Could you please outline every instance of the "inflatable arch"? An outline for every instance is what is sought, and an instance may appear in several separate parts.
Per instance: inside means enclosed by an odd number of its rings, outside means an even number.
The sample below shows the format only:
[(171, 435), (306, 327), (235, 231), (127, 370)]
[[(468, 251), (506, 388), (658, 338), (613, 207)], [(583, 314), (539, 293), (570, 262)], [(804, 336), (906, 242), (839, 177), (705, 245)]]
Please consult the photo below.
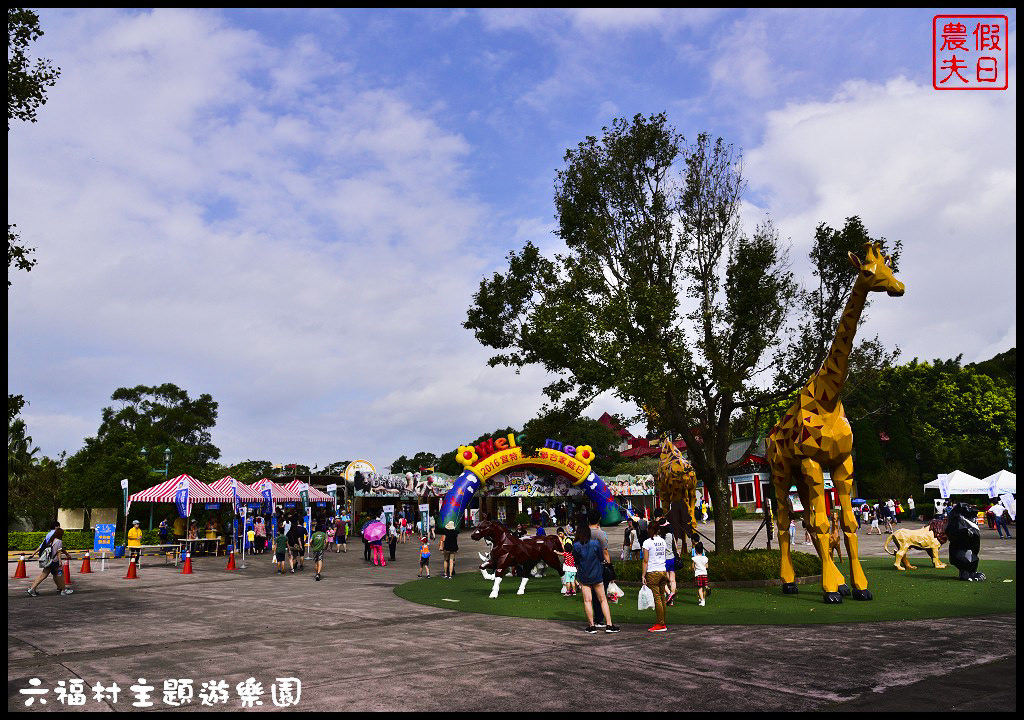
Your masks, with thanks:
[(603, 525), (616, 525), (623, 519), (620, 509), (613, 499), (610, 490), (599, 476), (589, 468), (595, 454), (590, 446), (572, 447), (550, 439), (535, 455), (525, 455), (514, 434), (509, 434), (507, 438), (489, 439), (477, 446), (460, 446), (455, 457), (465, 469), (444, 497), (441, 508), (441, 528), (445, 528), (451, 521), (458, 530), (466, 510), (479, 487), (495, 475), (516, 469), (529, 468), (556, 473), (568, 479), (575, 485), (583, 485), (584, 492), (600, 512)]

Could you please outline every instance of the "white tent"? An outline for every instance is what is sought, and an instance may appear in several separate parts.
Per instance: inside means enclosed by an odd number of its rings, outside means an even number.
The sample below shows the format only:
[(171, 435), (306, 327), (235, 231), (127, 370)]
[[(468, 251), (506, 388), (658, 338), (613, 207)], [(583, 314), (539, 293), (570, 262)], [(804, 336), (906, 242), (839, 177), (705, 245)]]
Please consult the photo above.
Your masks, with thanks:
[(983, 482), (990, 487), (994, 481), (1000, 495), (1007, 492), (1016, 495), (1016, 474), (1005, 470), (1002, 470), (983, 479)]
[(940, 475), (937, 479), (925, 484), (924, 489), (934, 489), (938, 490), (940, 487), (940, 478), (946, 477), (948, 484), (948, 490), (951, 495), (983, 495), (988, 497), (988, 483), (962, 471), (957, 470), (947, 475)]

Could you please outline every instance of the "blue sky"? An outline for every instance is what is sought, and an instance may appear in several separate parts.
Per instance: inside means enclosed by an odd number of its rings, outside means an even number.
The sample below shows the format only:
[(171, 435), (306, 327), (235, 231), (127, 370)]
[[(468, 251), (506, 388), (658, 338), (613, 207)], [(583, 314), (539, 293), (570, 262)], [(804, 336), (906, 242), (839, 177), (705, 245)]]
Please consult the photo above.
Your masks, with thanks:
[[(40, 259), (35, 271), (15, 275), (9, 298), (9, 391), (26, 396), (28, 430), (45, 454), (77, 451), (117, 386), (174, 382), (194, 395), (209, 391), (221, 405), (214, 437), (228, 463), (253, 458), (313, 464), (364, 457), (379, 465), (416, 450), (444, 451), (493, 428), (523, 423), (539, 408), (544, 373), (486, 368), (487, 352), (460, 326), (477, 283), (527, 240), (554, 251), (553, 179), (566, 150), (617, 118), (663, 111), (687, 138), (707, 130), (742, 149), (749, 186), (744, 214), (748, 228), (767, 215), (792, 243), (796, 272), (807, 276), (806, 250), (816, 224), (859, 214), (873, 234), (904, 240), (903, 277), (909, 291), (897, 308), (876, 303), (864, 332), (901, 347), (904, 357), (982, 359), (1015, 345), (1015, 13), (1010, 11), (1010, 89), (1004, 92), (939, 92), (931, 89), (931, 11), (453, 10), (40, 10), (44, 36), (33, 48), (63, 69), (35, 125), (14, 125), (9, 136), (9, 216)], [(607, 396), (591, 412), (631, 410)]]

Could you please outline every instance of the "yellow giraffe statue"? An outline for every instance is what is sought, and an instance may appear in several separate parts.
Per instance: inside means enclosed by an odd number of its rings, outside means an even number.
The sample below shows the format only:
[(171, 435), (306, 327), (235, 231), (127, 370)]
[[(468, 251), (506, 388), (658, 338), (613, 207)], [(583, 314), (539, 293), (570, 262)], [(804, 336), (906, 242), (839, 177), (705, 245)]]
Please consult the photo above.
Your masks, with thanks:
[(778, 506), (777, 523), (781, 556), (781, 576), (785, 595), (798, 593), (790, 550), (788, 491), (794, 481), (808, 517), (812, 538), (822, 563), (822, 589), (826, 603), (840, 603), (850, 590), (830, 554), (829, 522), (824, 495), (823, 469), (829, 470), (840, 500), (842, 529), (849, 558), (854, 600), (872, 600), (858, 554), (857, 526), (851, 502), (853, 475), (852, 445), (853, 434), (839, 397), (848, 373), (848, 362), (857, 326), (869, 292), (882, 291), (897, 297), (904, 295), (904, 284), (894, 277), (889, 259), (882, 254), (880, 243), (865, 243), (863, 262), (851, 252), (848, 258), (859, 272), (829, 352), (823, 364), (801, 391), (797, 400), (769, 433), (766, 451)]
[[(675, 533), (682, 539), (684, 551), (686, 546), (685, 538), (689, 536), (694, 543), (697, 538), (697, 524), (695, 513), (697, 479), (693, 468), (674, 444), (666, 436), (662, 436), (660, 444), (661, 451), (656, 479), (657, 491), (661, 498), (661, 502), (669, 504), (668, 516), (670, 521), (677, 530), (682, 530), (684, 534)], [(686, 517), (683, 517), (685, 507)]]

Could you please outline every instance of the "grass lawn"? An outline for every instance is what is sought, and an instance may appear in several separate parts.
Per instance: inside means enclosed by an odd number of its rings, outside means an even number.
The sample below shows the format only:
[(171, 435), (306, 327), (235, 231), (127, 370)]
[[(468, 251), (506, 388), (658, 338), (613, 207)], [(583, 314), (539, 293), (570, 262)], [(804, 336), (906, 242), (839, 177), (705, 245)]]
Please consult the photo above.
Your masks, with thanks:
[[(935, 569), (921, 557), (916, 571), (898, 572), (887, 558), (867, 558), (862, 561), (874, 600), (862, 603), (847, 597), (841, 605), (825, 605), (819, 585), (801, 585), (798, 595), (783, 595), (780, 587), (712, 588), (706, 607), (698, 607), (695, 588), (682, 588), (674, 606), (667, 609), (667, 624), (798, 624), (884, 621), (980, 615), (1016, 612), (1016, 561), (983, 560), (979, 568), (989, 579), (981, 583), (960, 582), (955, 568)], [(523, 596), (516, 595), (520, 582), (518, 578), (504, 579), (498, 599), (488, 599), (493, 583), (483, 579), (479, 572), (466, 569), (448, 581), (439, 576), (411, 581), (395, 588), (397, 596), (416, 603), (468, 612), (579, 622), (584, 619), (581, 594), (572, 599), (562, 596), (553, 573), (539, 580), (531, 579)], [(611, 609), (614, 623), (653, 623), (654, 610), (637, 611), (637, 587), (622, 587), (627, 595)], [(844, 576), (849, 578), (848, 565), (843, 565)]]

